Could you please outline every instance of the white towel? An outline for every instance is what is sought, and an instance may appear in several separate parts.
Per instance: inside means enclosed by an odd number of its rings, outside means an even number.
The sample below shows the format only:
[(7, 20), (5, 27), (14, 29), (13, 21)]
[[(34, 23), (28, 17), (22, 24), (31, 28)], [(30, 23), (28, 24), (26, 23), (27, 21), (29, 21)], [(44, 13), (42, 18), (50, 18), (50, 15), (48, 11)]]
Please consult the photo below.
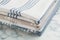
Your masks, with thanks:
[[(42, 17), (49, 7), (53, 2), (54, 1), (56, 0), (40, 0), (36, 5), (31, 8), (27, 10), (22, 11), (22, 13), (25, 13), (31, 16), (37, 18), (35, 19), (40, 19)], [(21, 7), (27, 2), (28, 2), (28, 0), (11, 0), (10, 2), (3, 6), (0, 6), (1, 9), (1, 7), (4, 8), (8, 9)], [(27, 6), (29, 7), (28, 4)], [(23, 8), (22, 7), (22, 9), (23, 9)], [(19, 8), (19, 10), (20, 10), (20, 9)]]

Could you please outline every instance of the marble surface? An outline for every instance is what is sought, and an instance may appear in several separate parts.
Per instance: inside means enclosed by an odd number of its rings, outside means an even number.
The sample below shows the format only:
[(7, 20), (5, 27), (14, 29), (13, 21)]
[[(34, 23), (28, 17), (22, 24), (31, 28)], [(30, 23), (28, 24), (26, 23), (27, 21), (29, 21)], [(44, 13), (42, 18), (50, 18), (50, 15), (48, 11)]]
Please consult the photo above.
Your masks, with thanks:
[(57, 13), (56, 11), (56, 14), (52, 19), (51, 21), (42, 35), (43, 36), (37, 37), (39, 36), (34, 36), (33, 34), (29, 34), (21, 31), (9, 28), (9, 26), (4, 25), (0, 25), (0, 40), (60, 40), (60, 7)]

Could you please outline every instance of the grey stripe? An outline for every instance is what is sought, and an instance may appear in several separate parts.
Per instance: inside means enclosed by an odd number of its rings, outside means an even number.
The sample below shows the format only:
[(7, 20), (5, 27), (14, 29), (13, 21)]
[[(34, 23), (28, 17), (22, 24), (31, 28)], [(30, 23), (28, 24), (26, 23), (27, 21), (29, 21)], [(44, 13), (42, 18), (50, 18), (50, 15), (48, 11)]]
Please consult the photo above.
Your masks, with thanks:
[(31, 8), (35, 5), (37, 4), (35, 3), (37, 3), (41, 0), (28, 0), (28, 2), (27, 2), (22, 6), (17, 9), (21, 12), (23, 11)]
[(9, 12), (15, 14), (15, 13), (19, 15), (17, 16), (21, 15), (21, 12), (25, 10), (27, 10), (31, 8), (37, 4), (35, 3), (37, 3), (41, 0), (28, 0), (28, 2), (27, 2), (22, 6), (18, 8), (14, 8), (10, 9), (11, 11)]
[(0, 5), (5, 5), (11, 0), (2, 0), (0, 3)]

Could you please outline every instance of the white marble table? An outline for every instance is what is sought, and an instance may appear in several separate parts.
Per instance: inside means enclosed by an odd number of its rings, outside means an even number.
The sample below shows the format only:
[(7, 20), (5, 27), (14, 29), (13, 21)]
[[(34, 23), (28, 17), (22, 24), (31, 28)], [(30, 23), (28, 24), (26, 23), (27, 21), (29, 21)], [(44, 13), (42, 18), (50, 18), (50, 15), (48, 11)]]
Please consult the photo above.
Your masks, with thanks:
[[(50, 23), (47, 27), (42, 36), (38, 37), (33, 35), (22, 32), (18, 30), (17, 31), (12, 29), (8, 28), (8, 26), (3, 25), (1, 29), (0, 27), (0, 40), (60, 40), (60, 9), (59, 9), (55, 16), (53, 18)], [(1, 24), (0, 26), (1, 28)]]

